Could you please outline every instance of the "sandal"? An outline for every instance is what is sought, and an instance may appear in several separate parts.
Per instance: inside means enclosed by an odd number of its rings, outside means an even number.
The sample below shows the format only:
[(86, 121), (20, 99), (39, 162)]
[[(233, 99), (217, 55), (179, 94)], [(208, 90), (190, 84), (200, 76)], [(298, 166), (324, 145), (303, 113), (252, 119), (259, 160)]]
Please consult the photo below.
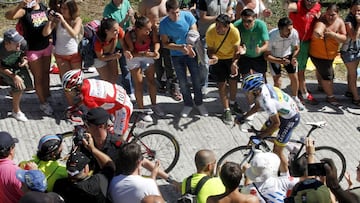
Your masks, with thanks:
[(332, 105), (336, 107), (341, 106), (341, 104), (336, 100), (337, 99), (333, 96), (329, 97), (326, 97), (326, 101)]
[(357, 105), (355, 106), (360, 106), (360, 99), (354, 100), (356, 99), (352, 99), (352, 104)]

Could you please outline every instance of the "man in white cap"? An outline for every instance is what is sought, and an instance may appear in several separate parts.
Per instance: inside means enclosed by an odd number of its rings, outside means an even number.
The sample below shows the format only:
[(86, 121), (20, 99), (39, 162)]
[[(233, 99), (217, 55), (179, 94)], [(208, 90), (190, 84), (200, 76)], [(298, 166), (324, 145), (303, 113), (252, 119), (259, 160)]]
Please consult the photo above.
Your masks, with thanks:
[(248, 178), (253, 182), (242, 189), (242, 192), (246, 194), (252, 194), (258, 196), (258, 197), (262, 203), (271, 202), (278, 203), (282, 203), (286, 196), (287, 191), (293, 188), (294, 186), (299, 180), (298, 178), (294, 178), (288, 175), (276, 176), (279, 170), (280, 164), (280, 158), (275, 154), (271, 152), (257, 152), (253, 158), (250, 163), (250, 168), (246, 169), (245, 173), (247, 178)]
[(3, 82), (12, 87), (11, 94), (13, 98), (13, 103), (12, 116), (16, 119), (24, 122), (28, 120), (24, 113), (20, 110), (20, 103), (22, 92), (26, 89), (32, 89), (33, 87), (31, 78), (27, 69), (28, 62), (24, 53), (24, 47), (22, 47), (22, 43), (24, 42), (24, 38), (14, 29), (10, 29), (4, 32), (4, 40), (0, 44), (0, 76)]

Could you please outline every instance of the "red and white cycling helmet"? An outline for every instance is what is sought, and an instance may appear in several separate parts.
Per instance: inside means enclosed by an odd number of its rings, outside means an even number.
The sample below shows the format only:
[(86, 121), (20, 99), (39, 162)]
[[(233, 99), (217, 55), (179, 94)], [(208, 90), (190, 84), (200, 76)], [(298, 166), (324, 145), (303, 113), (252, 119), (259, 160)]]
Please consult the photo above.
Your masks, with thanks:
[(70, 91), (77, 87), (77, 86), (82, 84), (83, 83), (83, 79), (84, 75), (82, 71), (80, 70), (70, 70), (65, 73), (62, 78), (62, 84), (65, 91)]

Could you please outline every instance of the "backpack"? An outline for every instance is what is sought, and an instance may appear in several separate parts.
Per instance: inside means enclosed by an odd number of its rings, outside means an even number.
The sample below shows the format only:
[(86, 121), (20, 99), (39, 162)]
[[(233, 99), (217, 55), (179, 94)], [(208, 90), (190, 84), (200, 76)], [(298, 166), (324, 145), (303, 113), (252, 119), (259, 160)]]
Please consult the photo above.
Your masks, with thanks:
[(197, 195), (201, 189), (202, 187), (206, 182), (206, 181), (210, 179), (210, 177), (209, 176), (205, 176), (202, 178), (200, 180), (196, 186), (194, 193), (191, 189), (191, 180), (193, 176), (192, 175), (188, 177), (186, 181), (185, 193), (179, 198), (178, 197), (177, 203), (197, 203)]
[(96, 55), (94, 49), (94, 44), (97, 36), (96, 34), (98, 29), (100, 25), (100, 21), (98, 20), (94, 20), (89, 22), (84, 25), (84, 34), (79, 44), (79, 52), (82, 58), (83, 66), (85, 68), (91, 67), (94, 63), (94, 58), (96, 58)]

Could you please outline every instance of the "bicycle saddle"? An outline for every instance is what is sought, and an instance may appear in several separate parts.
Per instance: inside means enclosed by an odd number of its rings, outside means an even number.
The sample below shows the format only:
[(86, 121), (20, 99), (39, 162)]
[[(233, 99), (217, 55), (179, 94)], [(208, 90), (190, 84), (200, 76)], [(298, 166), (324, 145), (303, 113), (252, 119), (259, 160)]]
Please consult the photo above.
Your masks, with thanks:
[(320, 121), (318, 122), (307, 122), (306, 125), (311, 125), (313, 127), (321, 128), (325, 126), (326, 125), (326, 121)]

